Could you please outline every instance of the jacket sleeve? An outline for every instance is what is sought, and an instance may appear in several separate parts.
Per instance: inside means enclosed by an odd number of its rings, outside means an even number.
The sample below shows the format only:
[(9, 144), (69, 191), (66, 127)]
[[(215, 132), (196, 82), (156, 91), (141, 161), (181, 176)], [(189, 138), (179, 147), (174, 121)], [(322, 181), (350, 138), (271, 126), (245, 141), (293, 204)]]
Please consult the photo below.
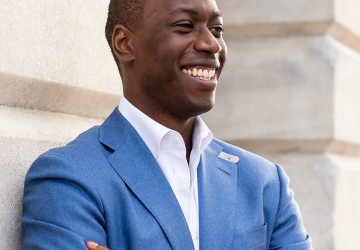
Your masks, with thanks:
[(311, 237), (307, 234), (305, 229), (303, 225), (302, 217), (298, 205), (294, 199), (294, 195), (293, 191), (289, 187), (289, 178), (286, 174), (284, 170), (278, 165), (276, 165), (278, 173), (280, 185), (280, 200), (279, 204), (276, 218), (273, 231), (271, 237), (269, 249), (286, 250), (312, 250), (311, 241)]
[(104, 221), (101, 201), (89, 183), (86, 177), (86, 173), (81, 173), (75, 163), (71, 163), (60, 155), (46, 153), (38, 158), (30, 168), (25, 179), (23, 206), (23, 214), (21, 224), (23, 235), (23, 249), (28, 250), (77, 249), (77, 250), (86, 249), (86, 241), (92, 240), (106, 246), (105, 219)]

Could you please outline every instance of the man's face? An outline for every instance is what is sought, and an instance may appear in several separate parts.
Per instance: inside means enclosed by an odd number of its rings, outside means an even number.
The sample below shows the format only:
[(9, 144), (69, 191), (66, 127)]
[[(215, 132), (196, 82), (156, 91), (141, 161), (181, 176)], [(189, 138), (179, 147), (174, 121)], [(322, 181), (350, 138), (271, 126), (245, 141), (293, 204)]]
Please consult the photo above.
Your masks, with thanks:
[(134, 51), (135, 58), (134, 65), (138, 84), (137, 97), (139, 101), (146, 105), (148, 112), (161, 112), (167, 115), (183, 119), (192, 117), (208, 111), (213, 107), (215, 100), (215, 91), (218, 79), (225, 62), (227, 50), (222, 36), (223, 22), (215, 0), (148, 0), (144, 10), (144, 23), (140, 29), (135, 32)]

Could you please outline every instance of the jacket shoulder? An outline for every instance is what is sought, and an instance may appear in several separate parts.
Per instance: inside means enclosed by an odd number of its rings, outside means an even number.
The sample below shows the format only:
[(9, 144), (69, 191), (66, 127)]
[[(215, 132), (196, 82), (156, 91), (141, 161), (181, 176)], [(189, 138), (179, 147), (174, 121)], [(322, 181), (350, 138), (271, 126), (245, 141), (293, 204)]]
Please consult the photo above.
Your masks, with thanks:
[(79, 157), (86, 158), (86, 156), (93, 156), (93, 153), (101, 151), (103, 147), (99, 141), (99, 126), (95, 126), (83, 132), (79, 135), (73, 140), (63, 146), (53, 148), (41, 154), (39, 158), (52, 155), (68, 159), (75, 159)]

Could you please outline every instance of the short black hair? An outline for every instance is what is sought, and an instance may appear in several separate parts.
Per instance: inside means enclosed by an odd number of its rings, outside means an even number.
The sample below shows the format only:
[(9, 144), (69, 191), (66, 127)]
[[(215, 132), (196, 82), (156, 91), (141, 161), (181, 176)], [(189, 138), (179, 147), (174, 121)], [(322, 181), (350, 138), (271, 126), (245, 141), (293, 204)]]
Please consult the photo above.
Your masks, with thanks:
[[(132, 30), (136, 30), (136, 29), (140, 28), (143, 23), (143, 17), (144, 7), (147, 0), (110, 0), (108, 11), (108, 15), (106, 24), (105, 29), (105, 35), (109, 45), (112, 50), (112, 34), (116, 25), (121, 24)], [(117, 63), (118, 63), (117, 59), (112, 51), (114, 57)]]

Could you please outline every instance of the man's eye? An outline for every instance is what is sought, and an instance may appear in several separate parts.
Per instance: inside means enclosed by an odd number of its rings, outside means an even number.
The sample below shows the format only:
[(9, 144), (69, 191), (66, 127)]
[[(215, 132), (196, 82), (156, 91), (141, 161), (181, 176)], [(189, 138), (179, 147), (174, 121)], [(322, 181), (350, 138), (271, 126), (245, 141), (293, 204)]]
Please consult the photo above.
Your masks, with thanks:
[(179, 23), (177, 24), (176, 25), (176, 26), (187, 29), (193, 29), (194, 27), (192, 23)]
[(212, 27), (211, 30), (215, 32), (219, 32), (220, 33), (224, 31), (222, 30), (224, 30), (222, 26), (215, 26), (217, 27)]
[(215, 37), (220, 38), (222, 37), (222, 32), (223, 34), (224, 28), (221, 26), (216, 26), (211, 28), (210, 29), (210, 30), (213, 34)]

